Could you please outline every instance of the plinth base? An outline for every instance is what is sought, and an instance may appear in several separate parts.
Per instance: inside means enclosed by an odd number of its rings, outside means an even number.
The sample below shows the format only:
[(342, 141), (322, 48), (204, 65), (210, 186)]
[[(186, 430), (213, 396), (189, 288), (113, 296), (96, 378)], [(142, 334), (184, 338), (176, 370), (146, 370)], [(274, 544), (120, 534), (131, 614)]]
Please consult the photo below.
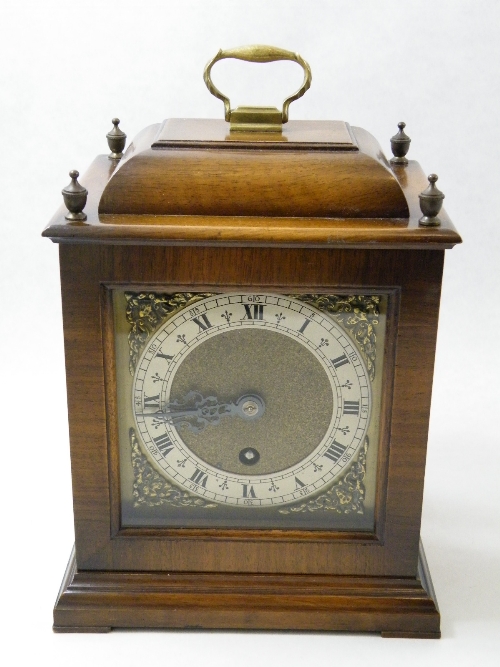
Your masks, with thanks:
[(440, 638), (440, 617), (422, 545), (420, 545), (418, 578), (324, 576), (320, 575), (262, 575), (222, 573), (189, 573), (90, 571), (77, 571), (73, 550), (54, 609), (54, 632), (107, 632), (114, 628), (137, 628), (265, 630), (376, 632), (385, 637)]

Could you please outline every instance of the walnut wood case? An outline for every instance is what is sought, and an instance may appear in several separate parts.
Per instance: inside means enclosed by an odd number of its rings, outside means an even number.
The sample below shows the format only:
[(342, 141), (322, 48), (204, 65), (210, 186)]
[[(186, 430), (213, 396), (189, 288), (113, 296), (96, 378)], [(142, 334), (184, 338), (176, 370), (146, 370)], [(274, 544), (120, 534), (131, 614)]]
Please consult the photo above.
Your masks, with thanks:
[[(89, 191), (86, 223), (68, 223), (61, 208), (43, 234), (60, 243), (61, 275), (76, 543), (53, 613), (56, 631), (105, 631), (114, 628), (221, 628), (373, 631), (388, 636), (439, 637), (439, 614), (422, 548), (419, 544), (425, 461), (444, 251), (461, 240), (443, 211), (441, 228), (419, 228), (418, 196), (427, 181), (416, 161), (392, 170), (372, 138), (365, 131), (348, 129), (354, 146), (332, 149), (263, 147), (257, 140), (247, 141), (248, 149), (223, 146), (217, 128), (199, 130), (212, 135), (209, 146), (168, 144), (168, 127), (145, 130), (121, 165), (99, 155), (82, 181)], [(343, 531), (121, 528), (113, 328), (109, 288), (130, 285), (173, 291), (267, 290), (275, 292), (384, 293), (389, 295), (375, 529), (372, 533)], [(268, 197), (261, 196), (265, 175), (274, 185)]]

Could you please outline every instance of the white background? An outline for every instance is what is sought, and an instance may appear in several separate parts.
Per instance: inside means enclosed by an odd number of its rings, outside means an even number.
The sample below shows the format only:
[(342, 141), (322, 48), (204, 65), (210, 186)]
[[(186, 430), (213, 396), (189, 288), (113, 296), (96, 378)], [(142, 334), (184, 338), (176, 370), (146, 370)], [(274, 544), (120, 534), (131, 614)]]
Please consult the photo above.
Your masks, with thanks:
[[(3, 1), (0, 6), (0, 210), (2, 471), (0, 490), (2, 513), (2, 652), (12, 664), (93, 665), (118, 664), (219, 665), (358, 664), (497, 665), (500, 632), (499, 417), (499, 212), (499, 47), (500, 3), (494, 0), (354, 0), (138, 1)], [(398, 121), (405, 120), (412, 142), (409, 157), (440, 176), (438, 185), (446, 194), (445, 207), (465, 240), (463, 245), (447, 252), (429, 442), (422, 534), (442, 614), (442, 641), (383, 639), (377, 636), (319, 634), (136, 632), (115, 631), (109, 635), (52, 635), (52, 608), (73, 540), (70, 476), (57, 248), (39, 234), (57, 207), (71, 167), (84, 171), (96, 154), (108, 152), (105, 135), (117, 115), (130, 139), (145, 126), (168, 117), (222, 117), (222, 103), (209, 95), (202, 81), (203, 66), (219, 49), (253, 43), (270, 43), (301, 53), (312, 66), (313, 88), (291, 107), (291, 119), (341, 119), (365, 128), (377, 137), (387, 154)], [(245, 103), (278, 104), (301, 81), (301, 70), (289, 62), (263, 66), (224, 61), (214, 69), (214, 79), (235, 105)]]

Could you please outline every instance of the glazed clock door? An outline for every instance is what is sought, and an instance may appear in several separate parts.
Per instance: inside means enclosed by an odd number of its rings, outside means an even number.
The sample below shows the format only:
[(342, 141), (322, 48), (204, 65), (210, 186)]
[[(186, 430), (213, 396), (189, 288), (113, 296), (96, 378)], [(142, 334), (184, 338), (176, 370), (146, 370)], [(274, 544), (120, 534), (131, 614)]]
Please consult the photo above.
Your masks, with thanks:
[(120, 445), (121, 527), (289, 529), (374, 531), (387, 300), (386, 295), (312, 294), (283, 294), (243, 290), (223, 293), (146, 292), (119, 289), (113, 290)]

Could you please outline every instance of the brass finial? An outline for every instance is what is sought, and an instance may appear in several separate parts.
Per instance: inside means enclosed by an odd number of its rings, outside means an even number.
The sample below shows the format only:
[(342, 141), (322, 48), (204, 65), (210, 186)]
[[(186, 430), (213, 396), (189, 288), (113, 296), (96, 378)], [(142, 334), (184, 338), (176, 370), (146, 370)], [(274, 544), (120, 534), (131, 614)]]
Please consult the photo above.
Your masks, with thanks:
[(107, 135), (106, 134), (108, 145), (111, 151), (109, 155), (109, 159), (118, 160), (123, 156), (123, 150), (125, 146), (127, 136), (118, 126), (121, 121), (117, 118), (112, 118), (113, 127)]
[(77, 170), (73, 170), (68, 173), (72, 181), (62, 191), (64, 202), (69, 211), (66, 215), (65, 218), (70, 221), (84, 221), (87, 219), (87, 215), (82, 211), (86, 204), (88, 192), (78, 181), (79, 173)]
[(443, 200), (445, 196), (436, 186), (435, 184), (438, 179), (437, 174), (430, 174), (428, 177), (429, 185), (423, 192), (419, 194), (421, 212), (424, 214), (419, 220), (419, 225), (424, 226), (438, 226), (441, 224), (441, 220), (437, 216), (441, 209)]
[(405, 157), (409, 149), (411, 140), (404, 131), (406, 124), (405, 122), (399, 122), (398, 125), (399, 131), (391, 139), (391, 149), (394, 156), (390, 161), (392, 165), (407, 165), (409, 160)]

